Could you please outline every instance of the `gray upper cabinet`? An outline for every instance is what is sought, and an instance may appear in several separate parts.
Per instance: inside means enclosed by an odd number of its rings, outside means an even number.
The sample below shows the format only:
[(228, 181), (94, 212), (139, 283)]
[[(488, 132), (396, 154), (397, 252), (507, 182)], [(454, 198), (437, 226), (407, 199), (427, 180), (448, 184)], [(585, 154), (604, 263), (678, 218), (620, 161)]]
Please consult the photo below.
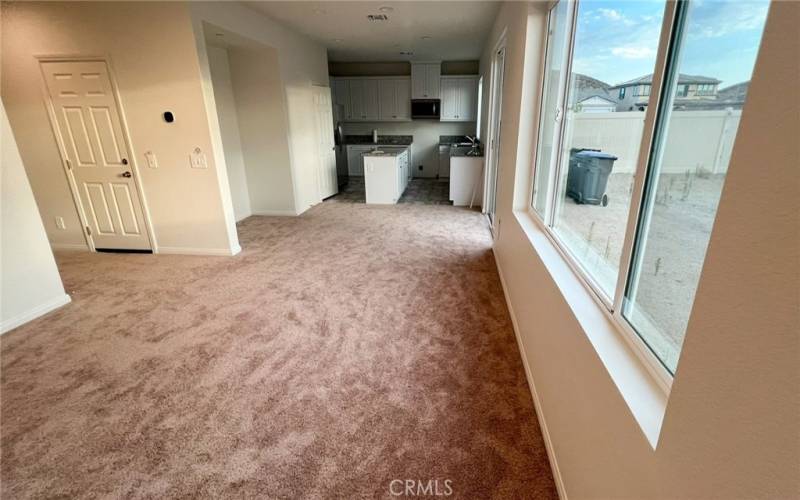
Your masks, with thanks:
[(349, 84), (350, 110), (351, 108), (350, 120), (359, 121), (377, 121), (379, 118), (378, 103), (378, 88), (377, 81), (372, 79), (350, 79)]
[(478, 76), (473, 76), (447, 76), (441, 77), (441, 121), (476, 121)]
[(334, 115), (337, 120), (342, 121), (353, 119), (352, 118), (350, 103), (350, 99), (349, 80), (341, 78), (330, 78), (332, 94), (332, 98), (334, 106), (339, 109), (334, 109)]
[(440, 93), (441, 63), (412, 63), (411, 66), (411, 99), (440, 99)]
[(341, 121), (367, 121), (371, 122), (386, 121), (407, 121), (411, 119), (410, 108), (410, 81), (408, 77), (399, 76), (397, 77), (363, 77), (331, 78), (331, 86), (333, 94), (333, 101), (337, 108), (337, 119)]
[(379, 100), (379, 117), (380, 121), (403, 121), (410, 120), (410, 80), (407, 78), (399, 78), (385, 79), (377, 80), (378, 84)]

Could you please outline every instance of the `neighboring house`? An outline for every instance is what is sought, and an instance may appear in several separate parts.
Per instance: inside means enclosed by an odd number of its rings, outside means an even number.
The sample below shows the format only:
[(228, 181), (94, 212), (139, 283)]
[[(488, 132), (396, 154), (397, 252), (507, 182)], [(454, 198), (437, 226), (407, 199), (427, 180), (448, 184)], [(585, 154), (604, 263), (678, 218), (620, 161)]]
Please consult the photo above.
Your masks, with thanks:
[(610, 98), (597, 95), (593, 95), (577, 102), (575, 108), (575, 112), (591, 112), (595, 113), (604, 112), (616, 112), (616, 103)]
[(570, 106), (576, 112), (611, 112), (616, 111), (616, 103), (609, 89), (612, 87), (606, 83), (586, 75), (578, 73), (573, 73), (571, 85)]
[(742, 109), (749, 88), (750, 80), (732, 85), (720, 90), (717, 95), (717, 105), (721, 107), (736, 109)]
[[(611, 87), (609, 90), (616, 99), (616, 111), (629, 111), (638, 110), (642, 111), (647, 107), (652, 85), (652, 73)], [(718, 91), (718, 86), (722, 81), (715, 78), (697, 75), (680, 74), (679, 77), (676, 104), (692, 101), (701, 101), (716, 100)]]

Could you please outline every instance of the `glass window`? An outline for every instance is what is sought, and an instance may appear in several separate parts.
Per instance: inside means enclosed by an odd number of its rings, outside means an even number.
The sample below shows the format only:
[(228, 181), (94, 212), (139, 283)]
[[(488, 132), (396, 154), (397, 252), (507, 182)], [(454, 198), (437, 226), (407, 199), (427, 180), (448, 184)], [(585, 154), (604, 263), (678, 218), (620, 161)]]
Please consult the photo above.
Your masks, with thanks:
[[(564, 246), (584, 270), (593, 284), (610, 303), (616, 287), (632, 192), (633, 174), (636, 167), (643, 130), (644, 114), (637, 112), (619, 113), (614, 117), (575, 112), (575, 105), (595, 81), (611, 85), (653, 73), (665, 2), (591, 2), (578, 3), (573, 45), (572, 66), (566, 98), (567, 103), (562, 134), (557, 194), (552, 227)], [(609, 41), (618, 39), (628, 28), (623, 20), (646, 16), (654, 30), (645, 30), (623, 50)], [(616, 14), (611, 20), (601, 12), (606, 8), (613, 8)]]
[[(765, 0), (756, 2), (689, 2), (679, 13), (684, 16), (683, 28), (669, 62), (664, 105), (658, 118), (648, 177), (629, 279), (623, 304), (623, 315), (670, 372), (674, 373), (689, 319), (741, 114), (763, 29), (769, 2)], [(670, 103), (675, 97), (686, 96), (686, 86), (675, 82), (679, 74), (709, 76), (720, 80), (732, 91), (716, 106), (704, 105), (703, 109), (675, 108)], [(734, 11), (748, 21), (731, 25), (730, 16)], [(714, 84), (703, 86), (705, 92), (713, 92)]]
[[(669, 2), (596, 0), (581, 2), (560, 0), (550, 14), (532, 206), (568, 260), (602, 300), (627, 334), (640, 337), (640, 352), (666, 383), (676, 368), (692, 306), (769, 5), (769, 0), (734, 0)], [(626, 89), (619, 84), (658, 74), (665, 75), (659, 88), (647, 83), (629, 86), (636, 99), (609, 112), (577, 112), (592, 97), (625, 99)], [(657, 112), (654, 130), (644, 130), (645, 117)], [(661, 33), (665, 11), (674, 27), (670, 33)], [(667, 55), (656, 60), (660, 42)], [(650, 148), (640, 154), (642, 141)]]
[(543, 82), (542, 105), (540, 114), (539, 137), (536, 155), (536, 165), (533, 192), (533, 207), (540, 215), (544, 217), (547, 205), (547, 198), (550, 193), (548, 188), (552, 180), (556, 151), (555, 145), (557, 141), (562, 112), (560, 101), (560, 95), (565, 73), (564, 68), (566, 63), (567, 41), (567, 25), (570, 15), (570, 7), (568, 1), (561, 1), (551, 10), (548, 23), (548, 32), (545, 74)]

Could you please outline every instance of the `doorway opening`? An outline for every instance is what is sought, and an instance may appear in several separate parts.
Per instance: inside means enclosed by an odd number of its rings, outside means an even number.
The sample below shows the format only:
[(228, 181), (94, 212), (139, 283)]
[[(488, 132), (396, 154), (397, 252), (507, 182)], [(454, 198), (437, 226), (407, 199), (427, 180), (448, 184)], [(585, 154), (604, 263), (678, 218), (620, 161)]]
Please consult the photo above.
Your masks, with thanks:
[(239, 222), (252, 215), (296, 215), (294, 181), (292, 177), (290, 145), (288, 132), (289, 128), (284, 87), (282, 80), (277, 49), (208, 23), (203, 23), (204, 36), (216, 111), (235, 221)]

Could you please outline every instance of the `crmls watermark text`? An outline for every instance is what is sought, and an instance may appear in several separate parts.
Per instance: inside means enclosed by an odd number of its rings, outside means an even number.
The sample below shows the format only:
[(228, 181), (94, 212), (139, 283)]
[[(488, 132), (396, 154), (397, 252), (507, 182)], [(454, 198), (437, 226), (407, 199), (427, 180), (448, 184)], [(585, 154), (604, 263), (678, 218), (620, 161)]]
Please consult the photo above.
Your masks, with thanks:
[(453, 494), (452, 484), (452, 480), (448, 479), (443, 480), (435, 479), (424, 480), (412, 479), (393, 479), (389, 485), (389, 491), (394, 496), (449, 496)]

